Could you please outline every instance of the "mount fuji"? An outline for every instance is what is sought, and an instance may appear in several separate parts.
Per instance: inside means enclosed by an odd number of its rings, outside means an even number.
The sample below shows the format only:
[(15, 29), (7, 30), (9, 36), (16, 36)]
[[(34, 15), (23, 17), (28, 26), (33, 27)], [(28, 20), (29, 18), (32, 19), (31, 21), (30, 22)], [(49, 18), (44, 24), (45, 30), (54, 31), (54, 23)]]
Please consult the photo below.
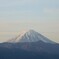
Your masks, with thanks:
[(13, 39), (11, 39), (5, 42), (1, 43), (0, 44), (0, 59), (59, 59), (59, 44), (55, 42), (52, 41), (41, 34), (33, 30), (28, 30), (30, 31), (26, 31), (19, 35)]
[(29, 30), (29, 31), (24, 32), (15, 38), (7, 41), (7, 42), (14, 43), (27, 42), (34, 42), (41, 41), (45, 43), (49, 43), (53, 44), (56, 43), (52, 41), (45, 37), (39, 33), (33, 30)]

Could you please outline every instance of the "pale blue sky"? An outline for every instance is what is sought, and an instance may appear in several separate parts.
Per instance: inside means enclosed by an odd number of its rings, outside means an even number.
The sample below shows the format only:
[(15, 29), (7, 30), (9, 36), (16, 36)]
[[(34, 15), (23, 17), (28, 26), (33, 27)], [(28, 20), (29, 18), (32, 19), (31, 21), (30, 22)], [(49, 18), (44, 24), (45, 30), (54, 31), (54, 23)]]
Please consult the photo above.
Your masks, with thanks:
[(42, 33), (52, 39), (59, 42), (59, 35), (58, 37), (59, 33), (59, 0), (0, 0), (0, 40), (1, 42), (6, 40), (10, 38), (13, 38), (11, 37), (16, 35), (16, 34), (22, 30), (27, 29), (33, 28), (38, 31)]
[[(45, 19), (43, 20), (47, 19), (48, 20), (58, 20), (59, 18), (59, 0), (1, 0), (0, 3), (0, 20), (1, 20), (5, 21), (3, 20), (11, 21), (20, 20), (20, 21), (25, 19), (28, 20), (28, 19), (31, 20), (38, 20), (39, 21)], [(43, 18), (44, 19), (42, 19), (42, 18)], [(56, 18), (57, 18), (58, 19), (56, 19)]]

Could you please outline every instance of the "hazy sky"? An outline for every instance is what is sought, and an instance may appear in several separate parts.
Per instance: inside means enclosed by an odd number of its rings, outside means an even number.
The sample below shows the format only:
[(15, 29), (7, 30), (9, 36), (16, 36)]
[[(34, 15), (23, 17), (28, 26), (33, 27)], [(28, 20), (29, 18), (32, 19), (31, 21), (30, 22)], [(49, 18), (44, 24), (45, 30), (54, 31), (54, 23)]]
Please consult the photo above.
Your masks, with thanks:
[(2, 42), (12, 38), (16, 36), (20, 33), (20, 31), (28, 29), (33, 29), (41, 33), (54, 41), (59, 42), (59, 0), (0, 0), (0, 42)]

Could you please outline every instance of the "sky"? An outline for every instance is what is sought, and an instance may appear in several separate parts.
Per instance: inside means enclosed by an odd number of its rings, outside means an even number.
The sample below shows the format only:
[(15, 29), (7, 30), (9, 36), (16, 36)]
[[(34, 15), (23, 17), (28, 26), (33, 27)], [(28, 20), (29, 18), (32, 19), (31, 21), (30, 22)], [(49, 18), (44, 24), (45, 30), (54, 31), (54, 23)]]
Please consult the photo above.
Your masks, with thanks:
[(19, 35), (20, 32), (28, 29), (33, 29), (39, 32), (40, 33), (41, 33), (52, 40), (59, 43), (59, 0), (0, 0), (0, 42), (3, 42), (15, 37), (18, 35)]

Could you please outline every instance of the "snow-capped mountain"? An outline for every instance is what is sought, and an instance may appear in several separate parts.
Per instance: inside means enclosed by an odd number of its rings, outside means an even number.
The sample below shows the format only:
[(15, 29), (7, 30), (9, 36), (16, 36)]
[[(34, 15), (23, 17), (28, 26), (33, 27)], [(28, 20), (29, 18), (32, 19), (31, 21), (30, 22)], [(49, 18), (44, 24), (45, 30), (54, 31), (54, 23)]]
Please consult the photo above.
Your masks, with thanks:
[(15, 38), (3, 43), (0, 43), (0, 59), (59, 59), (59, 44), (52, 41), (39, 33), (33, 30), (28, 30), (30, 31), (27, 31), (19, 35)]
[(15, 43), (26, 42), (34, 42), (41, 41), (45, 43), (56, 43), (52, 41), (39, 33), (33, 30), (28, 30), (30, 31), (27, 31), (21, 34), (15, 38), (7, 41), (11, 43)]

